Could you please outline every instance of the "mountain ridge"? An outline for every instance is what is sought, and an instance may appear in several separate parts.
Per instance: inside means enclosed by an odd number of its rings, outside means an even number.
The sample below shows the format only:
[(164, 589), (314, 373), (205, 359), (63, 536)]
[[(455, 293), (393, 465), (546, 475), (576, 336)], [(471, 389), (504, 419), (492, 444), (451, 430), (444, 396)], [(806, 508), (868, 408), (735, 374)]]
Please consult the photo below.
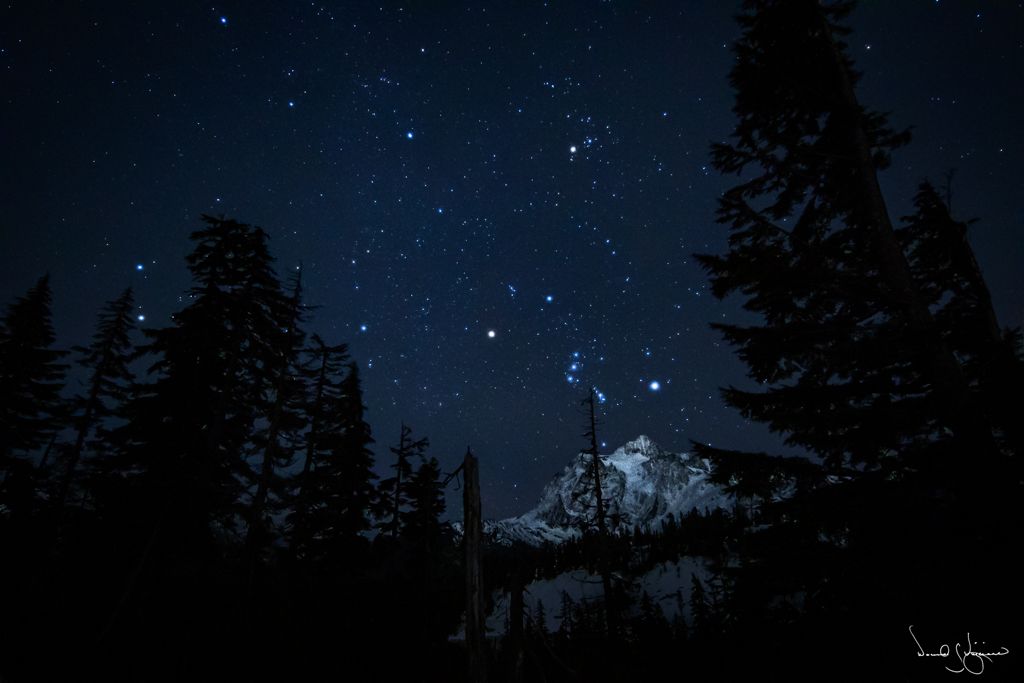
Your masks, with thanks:
[[(603, 496), (609, 530), (614, 533), (627, 533), (639, 527), (657, 528), (672, 515), (677, 519), (695, 509), (702, 512), (733, 507), (733, 497), (711, 481), (712, 466), (710, 461), (686, 452), (676, 453), (664, 450), (644, 434), (609, 453), (599, 455)], [(591, 477), (593, 463), (591, 453), (581, 452), (545, 486), (537, 506), (522, 515), (484, 523), (484, 532), (492, 541), (507, 545), (518, 542), (536, 546), (546, 543), (560, 543), (579, 537), (586, 528), (596, 526), (593, 512), (596, 506)]]

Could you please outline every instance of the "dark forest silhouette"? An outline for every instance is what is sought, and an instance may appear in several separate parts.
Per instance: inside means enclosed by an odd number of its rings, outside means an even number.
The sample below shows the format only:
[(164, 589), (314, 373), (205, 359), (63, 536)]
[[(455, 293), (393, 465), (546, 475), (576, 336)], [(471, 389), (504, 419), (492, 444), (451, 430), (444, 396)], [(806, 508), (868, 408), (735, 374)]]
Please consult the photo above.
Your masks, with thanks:
[[(727, 253), (699, 256), (717, 297), (741, 296), (756, 325), (715, 324), (741, 357), (757, 390), (726, 387), (723, 399), (746, 417), (766, 424), (808, 457), (739, 452), (693, 442), (694, 451), (715, 463), (714, 479), (739, 500), (735, 510), (673, 518), (660, 529), (621, 530), (606, 517), (593, 391), (585, 400), (584, 451), (592, 457), (593, 517), (576, 540), (538, 548), (471, 542), (445, 520), (445, 486), (466, 485), (470, 529), (480, 522), (475, 460), (467, 453), (469, 480), (446, 476), (425, 438), (403, 423), (386, 448), (368, 423), (357, 364), (344, 343), (306, 332), (313, 313), (303, 301), (301, 270), (285, 282), (275, 273), (265, 231), (231, 219), (204, 215), (187, 261), (193, 280), (185, 305), (166, 327), (137, 330), (130, 289), (101, 309), (92, 341), (68, 352), (55, 347), (49, 275), (8, 306), (0, 322), (0, 675), (15, 680), (323, 680), (467, 680), (604, 680), (630, 680), (671, 672), (679, 677), (862, 680), (883, 664), (905, 678), (930, 677), (905, 629), (914, 622), (952, 638), (971, 628), (1020, 644), (1018, 570), (1010, 559), (1019, 547), (1022, 359), (1020, 331), (1001, 328), (967, 235), (970, 223), (953, 217), (947, 196), (922, 180), (911, 216), (891, 217), (877, 177), (910, 136), (856, 101), (857, 73), (842, 40), (851, 3), (765, 0), (745, 2), (733, 71), (737, 124), (730, 142), (713, 146), (713, 164), (739, 183), (720, 199), (719, 220), (730, 231)], [(669, 621), (649, 594), (631, 589), (629, 578), (685, 556), (706, 558), (711, 573), (674, 597), (693, 617)], [(525, 607), (523, 594), (532, 581), (585, 567), (602, 585), (602, 599)], [(481, 616), (497, 594), (509, 597), (508, 629), (479, 639)], [(473, 606), (470, 657), (460, 636), (467, 595)], [(558, 631), (547, 630), (551, 610), (559, 615)], [(80, 388), (67, 382), (72, 363)]]

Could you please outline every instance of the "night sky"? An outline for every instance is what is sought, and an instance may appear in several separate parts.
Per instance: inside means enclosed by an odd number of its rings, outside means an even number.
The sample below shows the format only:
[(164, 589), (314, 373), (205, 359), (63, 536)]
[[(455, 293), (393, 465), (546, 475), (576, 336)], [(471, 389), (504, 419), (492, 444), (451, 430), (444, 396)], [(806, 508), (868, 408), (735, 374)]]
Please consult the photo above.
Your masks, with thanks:
[[(732, 131), (729, 47), (738, 34), (732, 2), (275, 3), (29, 2), (0, 8), (1, 301), (6, 304), (49, 270), (55, 291), (54, 317), (62, 347), (86, 341), (99, 306), (129, 284), (136, 288), (141, 326), (167, 325), (190, 283), (184, 260), (201, 213), (220, 214), (266, 228), (282, 276), (302, 262), (308, 303), (319, 307), (310, 326), (330, 343), (347, 342), (360, 365), (380, 465), (386, 465), (402, 419), (432, 440), (432, 452), (451, 470), (469, 443), (480, 457), (485, 516), (502, 517), (531, 508), (543, 485), (583, 445), (580, 400), (590, 385), (602, 392), (602, 438), (608, 451), (643, 432), (670, 449), (685, 450), (690, 438), (730, 447), (774, 450), (777, 440), (721, 404), (717, 387), (744, 381), (743, 367), (707, 323), (743, 319), (736, 300), (716, 301), (691, 253), (724, 251), (726, 229), (713, 223), (716, 199), (735, 179), (719, 177), (709, 166), (709, 145)], [(893, 216), (907, 214), (915, 184), (955, 168), (953, 209), (960, 218), (979, 217), (971, 236), (1003, 325), (1024, 324), (1024, 105), (1024, 10), (1021, 3), (905, 0), (864, 3), (852, 17), (851, 53), (865, 77), (859, 90), (863, 104), (890, 112), (895, 127), (914, 126), (914, 140), (882, 178)]]

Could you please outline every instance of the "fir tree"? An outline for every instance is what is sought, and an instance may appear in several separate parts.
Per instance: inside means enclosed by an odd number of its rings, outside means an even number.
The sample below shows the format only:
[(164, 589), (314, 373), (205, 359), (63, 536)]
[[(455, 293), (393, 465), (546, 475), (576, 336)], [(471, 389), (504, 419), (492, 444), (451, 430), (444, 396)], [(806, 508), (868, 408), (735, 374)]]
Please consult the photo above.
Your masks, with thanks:
[(39, 279), (29, 291), (10, 305), (0, 323), (0, 478), (0, 501), (14, 512), (27, 512), (35, 495), (34, 468), (29, 459), (41, 447), (55, 438), (67, 412), (60, 397), (66, 366), (58, 361), (66, 354), (52, 348), (55, 339), (51, 319), (52, 297), (48, 274)]
[(440, 478), (440, 466), (436, 458), (423, 459), (417, 470), (407, 480), (406, 493), (408, 497), (409, 508), (401, 518), (401, 535), (414, 543), (423, 545), (428, 549), (435, 546), (442, 537), (444, 530), (441, 520), (445, 510), (445, 501), (443, 485)]
[(66, 366), (58, 362), (65, 354), (52, 348), (55, 338), (51, 320), (52, 295), (48, 275), (39, 279), (29, 291), (10, 305), (0, 324), (0, 459), (0, 465), (6, 466), (15, 453), (30, 454), (48, 442), (58, 427), (63, 410), (59, 394), (62, 388)]
[(563, 590), (560, 596), (560, 607), (558, 616), (559, 620), (559, 627), (557, 634), (560, 640), (566, 641), (574, 635), (574, 616), (576, 612), (576, 606), (568, 592)]
[(915, 212), (903, 218), (903, 227), (899, 233), (917, 284), (934, 315), (945, 341), (963, 365), (965, 373), (992, 423), (1004, 437), (1005, 445), (1019, 452), (1022, 447), (1020, 421), (1014, 417), (1022, 413), (1020, 394), (1016, 389), (1024, 378), (1024, 366), (1019, 355), (1020, 330), (1000, 328), (990, 293), (968, 238), (968, 232), (973, 221), (958, 221), (952, 216), (948, 195), (945, 199), (929, 181), (922, 182), (914, 199)]
[(903, 230), (893, 226), (878, 179), (894, 152), (910, 135), (892, 130), (885, 115), (860, 106), (855, 89), (859, 77), (846, 53), (844, 20), (853, 3), (810, 0), (747, 0), (739, 20), (743, 30), (731, 75), (738, 121), (731, 142), (713, 147), (714, 167), (742, 179), (720, 199), (719, 221), (730, 228), (729, 247), (724, 256), (699, 255), (717, 297), (739, 294), (756, 324), (714, 324), (735, 348), (760, 390), (724, 389), (725, 402), (784, 437), (786, 443), (811, 453), (813, 459), (731, 451), (695, 443), (695, 452), (715, 460), (714, 478), (740, 497), (761, 501), (761, 527), (738, 540), (744, 562), (717, 575), (709, 596), (695, 576), (691, 601), (697, 638), (722, 629), (759, 631), (773, 625), (779, 596), (806, 595), (804, 619), (819, 626), (800, 633), (815, 639), (832, 628), (854, 628), (855, 619), (914, 612), (931, 604), (935, 590), (971, 571), (969, 563), (948, 559), (942, 548), (965, 543), (994, 558), (1005, 549), (1009, 520), (1020, 517), (1002, 502), (1014, 498), (1003, 430), (1008, 421), (990, 408), (995, 394), (982, 369), (1006, 335), (998, 329), (962, 225), (956, 225), (933, 189), (923, 187)]
[(266, 369), (274, 366), (281, 344), (281, 291), (262, 230), (228, 219), (203, 216), (206, 227), (191, 234), (196, 246), (187, 261), (194, 280), (187, 307), (174, 315), (172, 327), (144, 331), (150, 342), (142, 349), (157, 358), (149, 370), (157, 379), (140, 388), (129, 407), (130, 423), (118, 431), (119, 457), (127, 488), (118, 496), (137, 509), (139, 521), (154, 525), (168, 541), (211, 550), (216, 529), (232, 529), (244, 509), (241, 502), (251, 473), (245, 457), (251, 447), (254, 424), (266, 411)]
[(537, 636), (542, 639), (547, 639), (548, 633), (546, 611), (542, 600), (538, 600), (534, 609), (532, 620), (534, 627), (534, 631)]
[(691, 591), (690, 602), (692, 610), (693, 624), (693, 636), (699, 638), (706, 638), (711, 635), (712, 621), (711, 607), (708, 600), (704, 586), (696, 574), (691, 574)]
[(762, 393), (727, 388), (724, 400), (750, 418), (765, 422), (791, 444), (819, 453), (833, 468), (852, 463), (876, 464), (888, 453), (915, 448), (943, 437), (947, 425), (959, 443), (991, 455), (992, 435), (969, 391), (964, 372), (946, 342), (913, 276), (887, 211), (876, 175), (889, 164), (891, 152), (910, 138), (890, 128), (885, 116), (862, 108), (853, 91), (859, 77), (845, 53), (843, 20), (851, 3), (820, 3), (815, 0), (749, 0), (739, 20), (745, 32), (736, 46), (737, 59), (730, 78), (736, 91), (734, 143), (714, 146), (713, 165), (724, 173), (742, 173), (748, 178), (727, 192), (720, 201), (719, 221), (730, 226), (730, 250), (723, 256), (698, 256), (709, 272), (716, 297), (740, 291), (746, 298), (744, 308), (763, 317), (762, 325), (716, 324), (749, 367), (751, 378), (767, 388)]
[(384, 520), (380, 525), (381, 531), (397, 539), (402, 529), (404, 515), (410, 503), (408, 488), (412, 472), (412, 465), (410, 461), (412, 457), (421, 457), (430, 443), (426, 437), (413, 441), (411, 428), (402, 423), (399, 442), (397, 446), (390, 447), (390, 451), (395, 455), (395, 463), (391, 466), (395, 474), (380, 483), (380, 498)]
[(365, 421), (358, 367), (355, 363), (344, 364), (347, 355), (345, 346), (328, 347), (316, 336), (318, 363), (313, 416), (315, 425), (307, 436), (307, 457), (300, 483), (301, 487), (295, 513), (292, 517), (294, 549), (302, 551), (308, 558), (318, 560), (351, 560), (351, 550), (363, 541), (363, 534), (371, 528), (369, 515), (376, 501), (374, 460), (370, 445), (374, 442), (369, 425)]
[(63, 506), (75, 477), (75, 473), (91, 435), (104, 436), (100, 433), (104, 421), (118, 414), (130, 398), (134, 380), (130, 365), (132, 354), (131, 334), (136, 327), (133, 315), (134, 299), (132, 289), (128, 287), (118, 298), (107, 303), (99, 315), (96, 329), (89, 347), (76, 347), (78, 365), (89, 372), (88, 391), (75, 399), (73, 423), (76, 431), (75, 443), (71, 449), (55, 503), (58, 508)]
[(303, 317), (301, 270), (294, 276), (291, 295), (276, 307), (282, 334), (276, 337), (278, 346), (262, 367), (261, 380), (266, 383), (267, 396), (265, 426), (255, 434), (254, 445), (259, 453), (259, 470), (256, 476), (256, 488), (248, 513), (249, 518), (246, 539), (246, 551), (252, 568), (260, 547), (268, 541), (271, 522), (267, 513), (273, 511), (272, 496), (280, 507), (286, 497), (286, 481), (279, 472), (290, 465), (300, 444), (300, 432), (305, 425), (303, 410), (306, 400), (306, 386), (300, 365), (305, 336), (301, 326)]
[(681, 588), (675, 592), (676, 612), (672, 621), (671, 628), (674, 639), (681, 642), (687, 640), (689, 635), (684, 612), (685, 604)]
[(306, 436), (306, 446), (302, 470), (299, 476), (294, 511), (289, 517), (291, 528), (291, 549), (293, 553), (300, 553), (304, 545), (308, 543), (314, 534), (309, 517), (310, 508), (316, 505), (313, 473), (317, 462), (328, 457), (341, 428), (337, 407), (341, 400), (341, 378), (345, 365), (349, 360), (347, 345), (328, 346), (318, 334), (312, 336), (313, 346), (307, 350), (307, 370), (312, 382), (312, 397), (307, 411), (309, 426)]

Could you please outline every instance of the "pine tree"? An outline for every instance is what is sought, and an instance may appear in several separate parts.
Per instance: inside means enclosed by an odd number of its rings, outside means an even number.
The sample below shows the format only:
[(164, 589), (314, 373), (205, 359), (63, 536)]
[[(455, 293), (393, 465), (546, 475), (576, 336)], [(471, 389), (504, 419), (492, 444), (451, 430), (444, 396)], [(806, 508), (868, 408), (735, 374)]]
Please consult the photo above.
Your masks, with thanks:
[(733, 143), (714, 146), (713, 165), (724, 173), (742, 173), (748, 178), (727, 192), (720, 201), (719, 221), (731, 226), (730, 249), (724, 256), (698, 256), (710, 274), (714, 295), (745, 294), (744, 308), (763, 317), (762, 325), (716, 324), (749, 367), (751, 378), (767, 388), (760, 393), (727, 388), (724, 399), (749, 418), (765, 422), (791, 444), (820, 454), (832, 468), (856, 462), (874, 466), (887, 455), (943, 439), (947, 425), (958, 444), (991, 455), (992, 434), (970, 393), (964, 373), (943, 336), (914, 278), (887, 211), (876, 174), (888, 165), (891, 152), (910, 138), (891, 129), (884, 115), (862, 108), (853, 91), (859, 77), (845, 53), (843, 19), (852, 8), (849, 2), (822, 4), (814, 0), (748, 0), (739, 19), (744, 32), (736, 47), (737, 59), (730, 78), (737, 94), (734, 110), (738, 118)]
[(302, 470), (298, 477), (298, 486), (295, 498), (295, 509), (289, 517), (291, 528), (290, 548), (293, 554), (301, 554), (314, 534), (309, 514), (313, 501), (315, 486), (313, 475), (315, 465), (320, 459), (328, 457), (333, 442), (340, 428), (335, 408), (340, 400), (341, 390), (339, 378), (349, 358), (346, 345), (328, 346), (318, 334), (312, 336), (313, 346), (305, 351), (308, 358), (306, 369), (312, 381), (312, 398), (307, 410), (309, 426), (306, 436), (306, 446)]
[(914, 200), (915, 213), (903, 218), (903, 227), (899, 233), (917, 284), (934, 316), (946, 342), (960, 361), (975, 393), (990, 419), (1003, 435), (1006, 445), (1019, 451), (1022, 447), (1021, 430), (1017, 417), (1022, 411), (1020, 395), (1016, 389), (1024, 378), (1024, 365), (1019, 355), (1020, 329), (1001, 329), (994, 309), (990, 293), (968, 238), (968, 231), (973, 221), (958, 221), (952, 217), (948, 195), (945, 199), (929, 181), (921, 182)]
[(366, 421), (359, 367), (354, 361), (347, 366), (348, 371), (342, 383), (342, 398), (341, 411), (344, 430), (341, 436), (337, 457), (341, 496), (337, 506), (339, 519), (337, 527), (342, 535), (348, 538), (358, 538), (372, 527), (370, 513), (376, 503), (377, 491), (374, 482), (377, 476), (374, 472), (374, 458), (371, 446), (374, 442), (370, 426)]
[(130, 337), (136, 326), (132, 315), (134, 300), (132, 289), (128, 288), (117, 298), (107, 303), (100, 314), (91, 344), (87, 347), (75, 347), (78, 365), (89, 372), (88, 389), (86, 394), (75, 398), (73, 423), (76, 430), (75, 442), (70, 452), (55, 503), (58, 508), (63, 507), (75, 478), (75, 473), (91, 435), (95, 433), (99, 436), (104, 421), (118, 414), (122, 407), (130, 398), (134, 378), (130, 366), (133, 345)]
[(246, 552), (252, 570), (260, 548), (268, 541), (271, 522), (268, 513), (273, 511), (273, 502), (282, 505), (286, 497), (286, 481), (280, 472), (291, 464), (300, 443), (300, 432), (305, 425), (303, 410), (306, 400), (306, 387), (300, 364), (305, 337), (302, 327), (304, 310), (302, 302), (301, 269), (293, 278), (291, 295), (275, 308), (282, 334), (276, 337), (278, 347), (263, 365), (261, 379), (265, 383), (267, 392), (265, 426), (255, 434), (254, 442), (259, 458), (259, 470), (256, 476), (256, 490), (249, 508), (246, 541)]
[(693, 624), (693, 636), (700, 638), (707, 638), (712, 635), (712, 619), (711, 608), (703, 585), (696, 574), (691, 574), (691, 593), (690, 602), (692, 610)]
[(560, 608), (558, 616), (559, 620), (559, 628), (557, 634), (562, 641), (566, 641), (573, 636), (575, 630), (574, 625), (574, 615), (576, 612), (576, 606), (569, 593), (563, 590), (560, 596)]
[(423, 460), (417, 469), (407, 480), (406, 493), (408, 497), (409, 508), (401, 517), (401, 534), (405, 538), (428, 549), (435, 547), (444, 535), (444, 527), (440, 519), (445, 510), (445, 499), (439, 463), (435, 457)]
[(0, 324), (0, 434), (0, 453), (6, 462), (16, 451), (28, 455), (45, 444), (56, 429), (56, 421), (63, 412), (59, 394), (62, 387), (66, 366), (57, 362), (66, 354), (51, 348), (55, 340), (51, 319), (52, 296), (48, 274), (39, 279), (29, 291), (10, 305)]
[(423, 457), (424, 450), (430, 445), (427, 438), (412, 440), (412, 429), (403, 423), (401, 427), (399, 444), (389, 448), (396, 458), (395, 464), (391, 466), (396, 474), (380, 482), (381, 515), (384, 519), (380, 526), (382, 532), (397, 538), (402, 531), (403, 517), (410, 503), (410, 496), (408, 491), (409, 481), (412, 475), (412, 465), (410, 461), (412, 457)]
[(689, 635), (684, 613), (685, 604), (681, 588), (675, 592), (676, 608), (676, 613), (673, 618), (671, 627), (674, 640), (681, 642), (687, 640)]
[(156, 357), (150, 369), (156, 380), (140, 388), (129, 407), (129, 424), (117, 432), (120, 468), (127, 487), (116, 496), (137, 510), (129, 514), (162, 534), (167, 541), (210, 551), (217, 528), (232, 529), (244, 510), (242, 503), (251, 471), (245, 458), (251, 447), (255, 421), (266, 413), (266, 369), (274, 366), (283, 333), (280, 324), (281, 291), (267, 247), (267, 234), (260, 229), (228, 219), (203, 216), (206, 227), (191, 234), (196, 246), (187, 259), (194, 281), (186, 308), (174, 315), (171, 327), (143, 331), (150, 341), (142, 350)]
[(546, 612), (543, 601), (538, 599), (534, 609), (532, 621), (536, 635), (542, 639), (546, 639), (549, 633), (548, 630)]
[[(813, 459), (731, 451), (696, 443), (694, 451), (715, 461), (713, 478), (737, 495), (761, 501), (762, 530), (750, 530), (737, 542), (744, 561), (716, 578), (709, 596), (695, 576), (691, 602), (696, 637), (706, 637), (709, 630), (762, 631), (774, 624), (779, 596), (808, 595), (800, 617), (817, 626), (799, 633), (813, 639), (833, 628), (854, 628), (855, 620), (927, 609), (940, 587), (971, 573), (978, 556), (997, 557), (1007, 548), (1007, 530), (1019, 516), (1004, 503), (1016, 496), (1005, 432), (1009, 421), (990, 407), (996, 394), (982, 369), (1006, 335), (999, 330), (962, 225), (956, 225), (932, 188), (919, 191), (914, 214), (898, 230), (890, 218), (878, 177), (910, 135), (892, 130), (886, 116), (860, 106), (855, 90), (859, 77), (846, 53), (844, 20), (853, 3), (810, 0), (747, 0), (739, 20), (743, 30), (731, 75), (738, 121), (731, 142), (713, 147), (714, 167), (742, 179), (720, 199), (718, 219), (731, 230), (725, 255), (699, 255), (717, 298), (738, 293), (757, 324), (714, 324), (737, 351), (760, 390), (724, 389), (724, 402), (783, 436), (786, 443), (811, 453)], [(964, 544), (977, 549), (970, 562), (949, 559), (943, 549)], [(784, 490), (786, 500), (768, 502)]]
[(52, 295), (48, 275), (39, 279), (29, 291), (10, 305), (0, 323), (0, 477), (0, 501), (9, 507), (29, 505), (33, 496), (33, 467), (28, 458), (55, 436), (64, 418), (65, 408), (60, 397), (66, 366), (58, 361), (66, 354), (52, 348), (55, 338), (51, 320)]
[(369, 514), (376, 502), (374, 460), (370, 445), (374, 442), (369, 425), (365, 421), (358, 367), (354, 362), (349, 362), (345, 345), (329, 347), (318, 336), (314, 336), (315, 377), (314, 400), (311, 410), (312, 425), (307, 436), (307, 455), (300, 481), (295, 513), (291, 517), (293, 550), (315, 561), (352, 559), (351, 550), (363, 541), (363, 534), (371, 528)]

